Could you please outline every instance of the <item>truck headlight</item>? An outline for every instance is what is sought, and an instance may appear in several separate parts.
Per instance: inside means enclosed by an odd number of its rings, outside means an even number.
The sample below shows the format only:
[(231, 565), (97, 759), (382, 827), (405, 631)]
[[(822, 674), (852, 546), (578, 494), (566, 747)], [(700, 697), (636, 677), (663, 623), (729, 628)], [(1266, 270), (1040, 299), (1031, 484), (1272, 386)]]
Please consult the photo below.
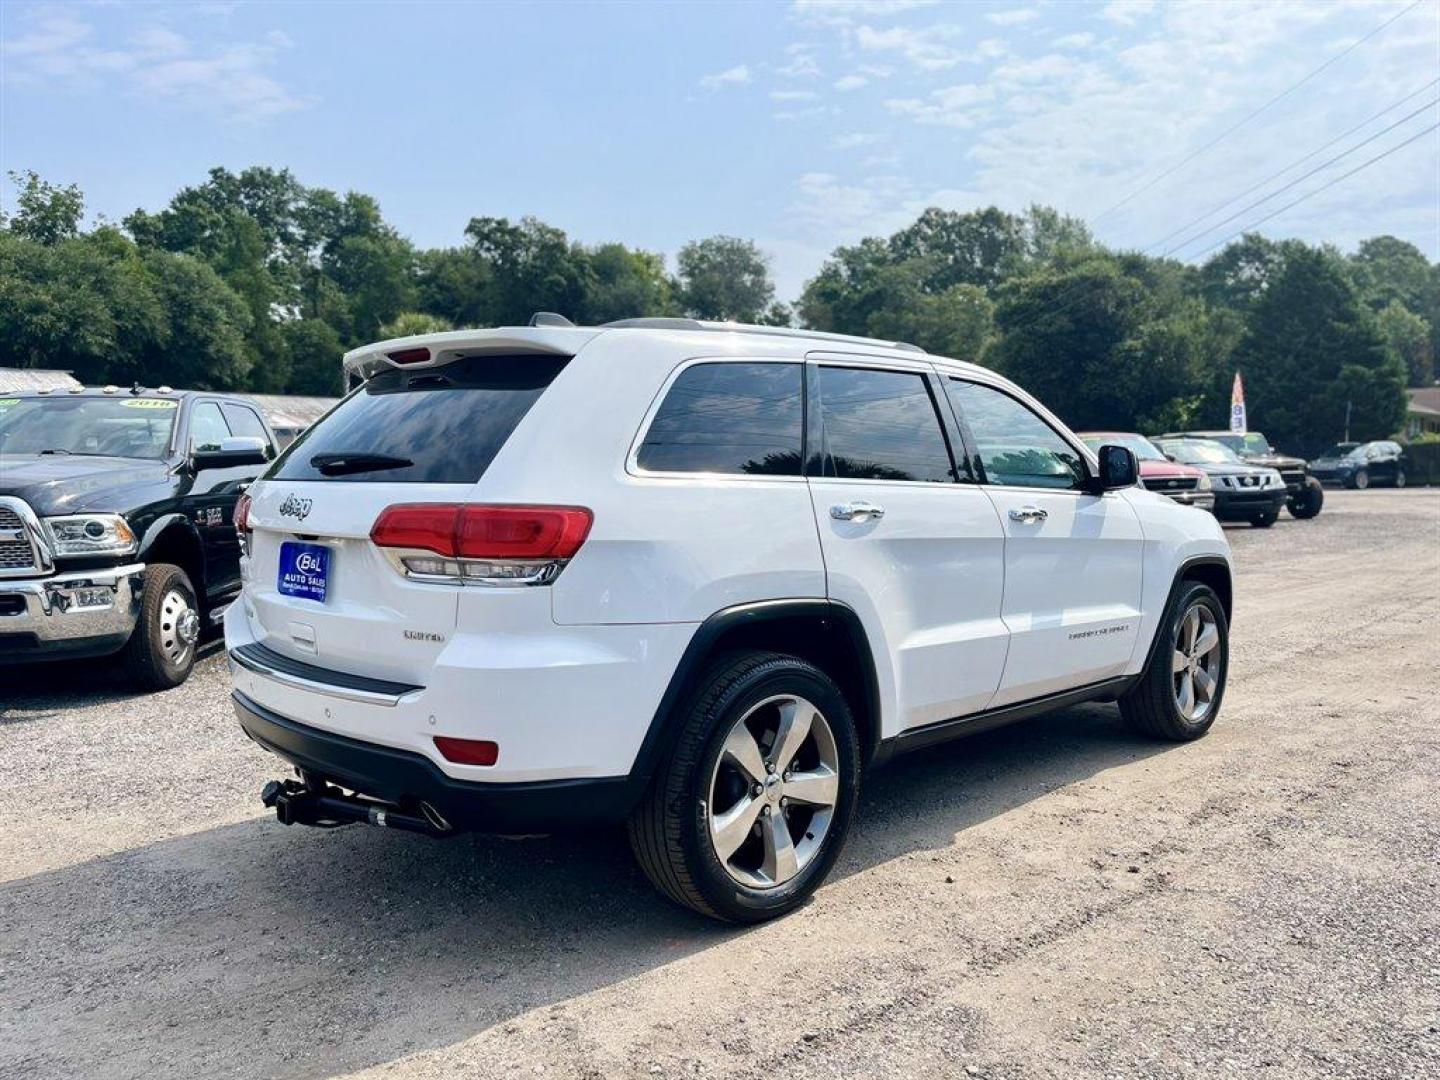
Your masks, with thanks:
[(53, 552), (56, 556), (107, 555), (123, 555), (132, 553), (138, 548), (135, 535), (123, 517), (115, 514), (84, 514), (44, 518), (44, 523), (52, 542)]

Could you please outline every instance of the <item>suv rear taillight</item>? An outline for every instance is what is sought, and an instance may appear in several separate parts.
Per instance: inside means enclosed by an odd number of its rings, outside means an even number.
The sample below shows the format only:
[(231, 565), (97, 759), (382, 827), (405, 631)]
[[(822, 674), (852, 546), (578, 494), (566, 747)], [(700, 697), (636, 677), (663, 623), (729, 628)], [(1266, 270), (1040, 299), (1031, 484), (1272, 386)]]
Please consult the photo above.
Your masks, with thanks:
[(248, 523), (248, 517), (252, 500), (248, 493), (242, 493), (237, 500), (233, 513), (233, 525), (236, 531), (241, 549), (243, 555), (249, 556), (251, 530)]
[(584, 507), (434, 504), (400, 504), (382, 511), (369, 535), (401, 573), (415, 579), (460, 584), (500, 586), (542, 585), (552, 582), (585, 541), (594, 516)]

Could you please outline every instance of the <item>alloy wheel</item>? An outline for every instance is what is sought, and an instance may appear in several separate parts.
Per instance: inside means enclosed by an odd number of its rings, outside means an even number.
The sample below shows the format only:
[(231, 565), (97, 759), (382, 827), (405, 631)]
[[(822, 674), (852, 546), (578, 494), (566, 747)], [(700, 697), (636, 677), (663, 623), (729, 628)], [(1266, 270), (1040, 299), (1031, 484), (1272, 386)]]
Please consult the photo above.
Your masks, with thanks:
[(1200, 723), (1210, 714), (1219, 685), (1222, 659), (1219, 631), (1215, 616), (1206, 605), (1197, 603), (1186, 611), (1177, 630), (1172, 664), (1175, 704), (1188, 723)]
[(804, 870), (820, 851), (831, 825), (839, 795), (839, 756), (831, 726), (815, 705), (801, 696), (787, 694), (771, 697), (754, 705), (730, 727), (707, 788), (710, 837), (717, 858), (733, 880), (750, 888), (767, 889), (782, 885)]
[(161, 650), (169, 664), (177, 668), (184, 664), (199, 637), (200, 624), (199, 615), (192, 605), (188, 596), (181, 590), (171, 588), (161, 601), (158, 631)]

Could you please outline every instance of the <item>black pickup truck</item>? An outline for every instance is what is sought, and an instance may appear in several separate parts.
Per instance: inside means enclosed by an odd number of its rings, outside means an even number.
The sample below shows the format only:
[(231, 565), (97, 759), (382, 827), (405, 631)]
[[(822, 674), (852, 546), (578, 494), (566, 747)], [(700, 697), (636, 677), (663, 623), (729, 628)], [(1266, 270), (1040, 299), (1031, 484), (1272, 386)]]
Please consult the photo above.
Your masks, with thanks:
[(238, 496), (276, 453), (273, 434), (253, 402), (213, 392), (107, 388), (0, 394), (0, 665), (116, 654), (134, 683), (151, 690), (173, 687), (189, 677), (203, 627), (218, 620), (240, 586), (239, 544), (232, 517)]

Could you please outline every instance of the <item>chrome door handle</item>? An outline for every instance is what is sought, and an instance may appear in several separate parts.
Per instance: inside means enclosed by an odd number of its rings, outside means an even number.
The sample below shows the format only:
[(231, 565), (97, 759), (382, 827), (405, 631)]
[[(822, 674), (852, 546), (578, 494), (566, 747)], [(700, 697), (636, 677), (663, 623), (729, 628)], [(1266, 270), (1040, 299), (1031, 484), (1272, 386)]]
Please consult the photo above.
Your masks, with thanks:
[(831, 517), (836, 520), (849, 521), (860, 519), (878, 520), (884, 517), (885, 512), (883, 508), (863, 501), (833, 505), (830, 509)]
[(1010, 520), (1021, 523), (1035, 523), (1043, 521), (1048, 517), (1048, 512), (1043, 509), (1031, 506), (1027, 506), (1017, 509), (1011, 508), (1008, 513)]

